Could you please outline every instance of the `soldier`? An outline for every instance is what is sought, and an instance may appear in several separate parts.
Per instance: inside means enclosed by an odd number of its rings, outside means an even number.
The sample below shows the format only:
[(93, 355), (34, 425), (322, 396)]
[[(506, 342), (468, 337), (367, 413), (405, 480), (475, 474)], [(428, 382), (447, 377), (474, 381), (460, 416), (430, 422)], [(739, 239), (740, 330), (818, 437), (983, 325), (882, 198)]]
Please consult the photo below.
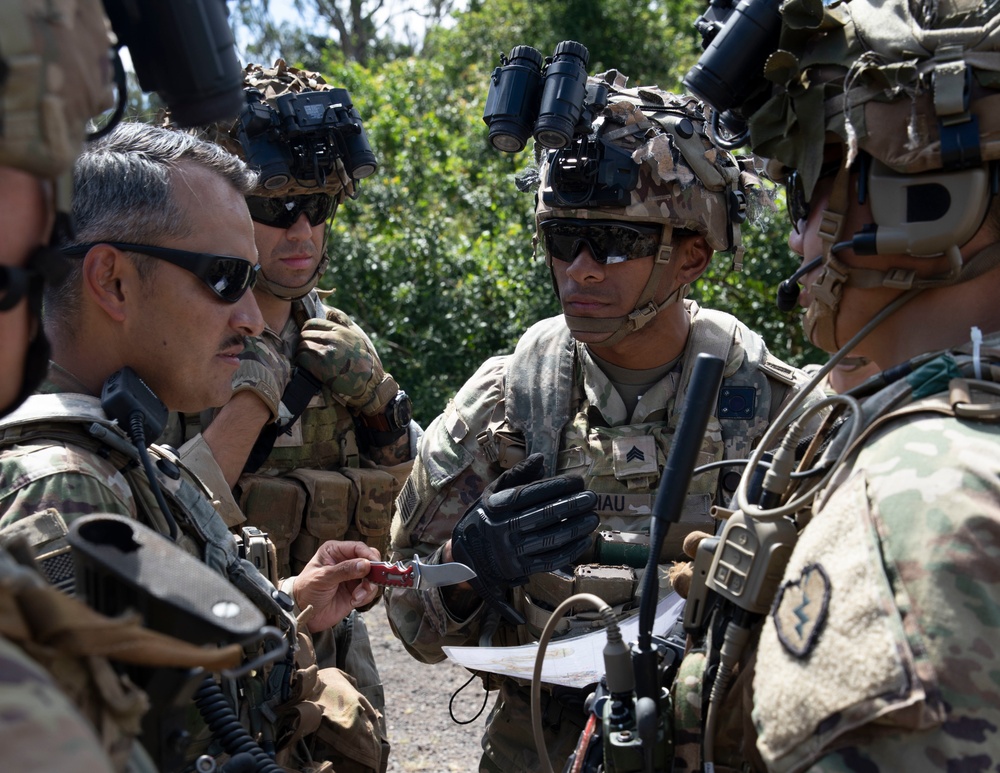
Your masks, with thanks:
[[(626, 89), (623, 77), (613, 71), (602, 77), (611, 95), (591, 134), (560, 150), (545, 153), (537, 173), (537, 247), (544, 252), (564, 314), (536, 324), (523, 335), (512, 355), (488, 359), (426, 431), (411, 475), (397, 501), (391, 545), (397, 557), (418, 554), (433, 563), (455, 559), (470, 564), (479, 575), (471, 585), (407, 594), (385, 593), (393, 629), (414, 656), (430, 663), (443, 659), (442, 645), (522, 644), (536, 639), (551, 610), (583, 583), (585, 562), (602, 563), (603, 536), (592, 549), (592, 530), (648, 533), (653, 501), (696, 353), (709, 352), (725, 361), (725, 382), (703, 443), (700, 459), (745, 458), (804, 377), (769, 354), (761, 338), (733, 317), (684, 300), (689, 285), (701, 276), (715, 251), (731, 251), (738, 266), (743, 256), (739, 226), (761, 192), (753, 170), (706, 139), (703, 109), (696, 100), (651, 88)], [(481, 771), (539, 770), (541, 765), (525, 730), (530, 716), (527, 686), (501, 677), (499, 698), (487, 722)], [(504, 551), (504, 523), (494, 524), (489, 512), (505, 509), (512, 519), (536, 500), (544, 502), (585, 486), (597, 494), (575, 515), (550, 528), (544, 553)], [(680, 557), (682, 539), (690, 530), (715, 528), (709, 508), (728, 499), (738, 478), (715, 469), (693, 478), (680, 524), (669, 532), (662, 562)], [(587, 717), (581, 708), (586, 691), (553, 688), (542, 698), (548, 750), (556, 767), (567, 758)], [(621, 613), (634, 608), (635, 571), (630, 569), (604, 585), (604, 598)], [(572, 618), (558, 632), (590, 627), (591, 619)], [(522, 484), (542, 476), (557, 476), (536, 484)], [(508, 544), (522, 541), (527, 535), (511, 535)]]
[[(261, 269), (254, 292), (265, 321), (264, 333), (248, 339), (233, 381), (233, 397), (213, 418), (202, 434), (239, 502), (246, 524), (267, 532), (276, 545), (280, 577), (299, 571), (325, 539), (355, 539), (386, 552), (393, 500), (411, 468), (411, 446), (420, 428), (410, 422), (410, 400), (384, 368), (369, 337), (342, 311), (326, 305), (316, 287), (330, 262), (326, 235), (340, 203), (358, 197), (360, 174), (374, 171), (374, 158), (366, 144), (351, 142), (362, 122), (355, 111), (327, 109), (315, 125), (278, 119), (308, 102), (351, 106), (346, 91), (329, 86), (320, 74), (288, 66), (280, 59), (271, 69), (251, 64), (244, 70), (248, 105), (232, 124), (218, 127), (209, 137), (265, 174), (257, 188), (247, 197)], [(359, 689), (381, 713), (384, 709), (384, 694), (363, 617), (354, 613), (316, 647), (320, 663), (343, 668), (357, 683)], [(265, 116), (277, 127), (265, 133), (255, 130), (250, 118)]]
[[(348, 682), (334, 670), (316, 671), (308, 631), (324, 631), (375, 597), (376, 589), (363, 579), (378, 552), (358, 542), (325, 542), (299, 575), (282, 584), (287, 595), (276, 590), (254, 566), (237, 555), (236, 543), (211, 503), (229, 492), (210, 492), (168, 447), (152, 447), (149, 460), (141, 430), (164, 420), (167, 409), (194, 411), (227, 401), (245, 337), (261, 333), (263, 322), (251, 290), (257, 270), (252, 227), (243, 197), (257, 180), (242, 162), (215, 146), (180, 133), (127, 123), (86, 150), (77, 163), (74, 207), (77, 229), (74, 243), (62, 250), (71, 257), (69, 278), (46, 293), (46, 328), (54, 348), (50, 374), (40, 391), (0, 424), (0, 475), (7, 483), (0, 495), (0, 525), (23, 535), (43, 557), (64, 539), (67, 524), (81, 515), (101, 511), (143, 520), (218, 571), (254, 600), (289, 645), (289, 656), (236, 685), (223, 682), (238, 697), (238, 716), (273, 753), (278, 764), (301, 771), (384, 770), (377, 716), (368, 703), (339, 704), (337, 690)], [(189, 759), (212, 747), (204, 725), (190, 727)], [(108, 416), (112, 403), (93, 397), (111, 390), (129, 406), (116, 425)], [(225, 720), (224, 752), (234, 754), (232, 728)], [(127, 394), (112, 389), (131, 384)]]
[[(826, 475), (779, 484), (763, 509), (740, 488), (741, 523), (761, 528), (795, 519), (783, 554), (791, 557), (756, 609), (740, 608), (724, 581), (711, 588), (721, 597), (714, 620), (706, 623), (722, 640), (749, 639), (742, 663), (756, 658), (753, 678), (735, 682), (724, 702), (705, 697), (726, 690), (701, 674), (727, 659), (700, 641), (682, 669), (674, 697), (688, 711), (686, 769), (825, 770), (989, 770), (1000, 764), (1000, 693), (993, 672), (1000, 607), (997, 555), (1000, 533), (1000, 433), (997, 386), (1000, 310), (996, 302), (1000, 237), (996, 192), (1000, 18), (996, 5), (963, 0), (943, 6), (872, 0), (820, 6), (794, 0), (774, 7), (771, 30), (778, 45), (756, 51), (767, 64), (768, 80), (741, 82), (733, 110), (747, 119), (753, 146), (787, 182), (795, 231), (788, 244), (806, 260), (816, 261), (802, 280), (812, 297), (804, 322), (810, 340), (828, 351), (869, 357), (883, 374), (854, 401), (838, 397), (834, 433), (825, 451), (801, 461), (800, 469), (821, 468)], [(747, 50), (735, 25), (716, 61), (701, 61), (709, 68)], [(752, 704), (752, 723), (737, 711)], [(723, 554), (729, 534), (723, 533), (716, 555)]]
[[(109, 38), (100, 2), (80, 2), (72, 15), (43, 12), (30, 3), (4, 3), (0, 9), (0, 100), (4, 119), (0, 124), (0, 222), (4, 236), (0, 257), (0, 418), (16, 408), (45, 375), (49, 348), (40, 324), (42, 284), (59, 276), (58, 263), (48, 247), (57, 215), (64, 220), (69, 211), (71, 180), (68, 172), (84, 138), (86, 121), (111, 105)], [(113, 770), (112, 761), (79, 710), (40, 662), (28, 656), (28, 631), (15, 625), (17, 603), (23, 586), (40, 584), (40, 578), (0, 549), (0, 590), (4, 611), (0, 619), (0, 669), (5, 677), (0, 699), (0, 744), (3, 748), (4, 767), (13, 770), (88, 770), (97, 773)]]

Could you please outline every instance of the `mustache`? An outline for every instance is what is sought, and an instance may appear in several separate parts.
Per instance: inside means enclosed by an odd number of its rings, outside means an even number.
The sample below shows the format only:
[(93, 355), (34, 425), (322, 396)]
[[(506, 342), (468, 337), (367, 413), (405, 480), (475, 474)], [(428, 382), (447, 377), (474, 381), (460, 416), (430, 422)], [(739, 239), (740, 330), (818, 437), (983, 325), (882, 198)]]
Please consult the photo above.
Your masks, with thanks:
[(229, 338), (220, 346), (219, 351), (224, 351), (239, 346), (242, 350), (246, 345), (247, 337), (242, 335), (234, 335)]

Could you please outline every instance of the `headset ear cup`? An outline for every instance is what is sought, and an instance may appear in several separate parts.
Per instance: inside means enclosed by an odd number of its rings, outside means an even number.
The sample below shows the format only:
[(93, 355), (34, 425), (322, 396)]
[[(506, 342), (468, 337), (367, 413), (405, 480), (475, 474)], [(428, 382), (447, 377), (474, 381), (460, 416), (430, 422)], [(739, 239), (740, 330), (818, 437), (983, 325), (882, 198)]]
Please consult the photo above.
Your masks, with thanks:
[[(989, 170), (985, 166), (954, 171), (939, 170), (918, 174), (900, 174), (873, 158), (867, 180), (867, 196), (876, 228), (874, 232), (874, 254), (902, 253), (929, 257), (942, 254), (952, 247), (962, 247), (979, 230), (986, 218), (993, 197)], [(871, 248), (863, 250), (871, 255)]]

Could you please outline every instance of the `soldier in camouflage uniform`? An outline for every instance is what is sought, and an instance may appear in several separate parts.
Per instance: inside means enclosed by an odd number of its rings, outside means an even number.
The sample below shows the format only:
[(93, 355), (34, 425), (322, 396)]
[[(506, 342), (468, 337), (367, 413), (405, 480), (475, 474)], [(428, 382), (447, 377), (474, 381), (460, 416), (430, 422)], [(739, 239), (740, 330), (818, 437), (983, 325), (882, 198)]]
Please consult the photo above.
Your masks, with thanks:
[[(673, 769), (698, 770), (712, 761), (716, 770), (919, 771), (995, 770), (1000, 766), (1000, 685), (994, 675), (1000, 618), (1000, 428), (997, 380), (1000, 373), (1000, 310), (996, 302), (1000, 253), (996, 168), (1000, 155), (1000, 8), (970, 0), (938, 5), (872, 0), (826, 5), (789, 0), (773, 18), (779, 51), (766, 50), (768, 80), (748, 85), (737, 110), (748, 119), (752, 145), (787, 182), (793, 224), (790, 246), (807, 260), (820, 259), (803, 281), (811, 297), (804, 322), (811, 341), (835, 354), (823, 372), (848, 353), (870, 358), (882, 371), (881, 378), (840, 403), (830, 420), (840, 429), (800, 466), (827, 471), (822, 479), (782, 481), (761, 511), (742, 489), (737, 503), (755, 530), (783, 521), (792, 531), (776, 579), (754, 609), (740, 602), (721, 574), (712, 590), (721, 598), (714, 618), (704, 624), (717, 639), (749, 639), (739, 661), (746, 667), (725, 698), (711, 705), (704, 663), (727, 659), (700, 641), (686, 660), (675, 687), (683, 761)], [(715, 556), (724, 556), (729, 543), (725, 531)]]
[[(67, 280), (46, 292), (46, 328), (54, 349), (50, 374), (40, 391), (0, 423), (0, 523), (5, 533), (20, 533), (42, 557), (63, 544), (68, 524), (81, 515), (100, 512), (140, 519), (177, 542), (247, 594), (289, 643), (289, 657), (237, 683), (223, 681), (240, 719), (287, 769), (305, 771), (380, 771), (385, 765), (377, 714), (336, 669), (317, 670), (310, 635), (333, 627), (354, 608), (372, 602), (377, 590), (363, 578), (379, 552), (359, 542), (325, 542), (298, 576), (286, 579), (280, 593), (250, 562), (240, 559), (235, 541), (213, 505), (228, 495), (228, 489), (212, 492), (170, 448), (152, 446), (154, 480), (147, 477), (129, 437), (107, 417), (96, 397), (108, 377), (127, 364), (174, 410), (196, 411), (227, 401), (245, 337), (261, 333), (264, 323), (250, 289), (257, 270), (252, 227), (243, 197), (257, 180), (242, 162), (215, 146), (179, 133), (127, 123), (89, 148), (78, 162), (74, 206), (78, 244), (63, 251), (72, 257)], [(189, 760), (201, 753), (223, 754), (203, 723), (191, 722)]]
[[(83, 140), (86, 120), (110, 106), (109, 35), (100, 2), (79, 2), (72, 14), (50, 12), (37, 3), (7, 2), (0, 9), (0, 52), (3, 75), (0, 79), (0, 215), (4, 237), (0, 257), (0, 418), (10, 412), (37, 386), (47, 367), (48, 345), (40, 326), (42, 282), (52, 280), (52, 262), (47, 250), (56, 217), (64, 218), (69, 213), (71, 188), (70, 168)], [(87, 770), (99, 773), (115, 769), (94, 730), (43, 664), (30, 656), (30, 631), (15, 625), (18, 600), (23, 585), (43, 585), (40, 578), (0, 548), (0, 672), (4, 676), (0, 694), (0, 742), (5, 770)]]
[[(383, 553), (387, 550), (392, 504), (411, 467), (411, 431), (415, 443), (418, 426), (410, 427), (409, 399), (385, 370), (369, 337), (343, 311), (326, 305), (316, 286), (331, 260), (326, 248), (327, 231), (340, 203), (357, 197), (359, 185), (336, 156), (321, 157), (319, 147), (308, 146), (322, 165), (335, 161), (325, 179), (315, 179), (312, 155), (307, 151), (302, 168), (291, 166), (283, 186), (263, 180), (248, 198), (261, 269), (254, 292), (266, 323), (263, 334), (247, 339), (233, 383), (233, 396), (204, 429), (203, 436), (233, 489), (243, 514), (237, 526), (255, 526), (268, 534), (276, 545), (280, 577), (299, 571), (325, 539), (360, 539)], [(321, 663), (344, 669), (378, 710), (384, 711), (384, 694), (364, 620), (355, 612), (316, 648)], [(259, 93), (265, 104), (274, 108), (284, 96), (334, 93), (319, 73), (290, 67), (279, 59), (273, 68), (247, 65), (244, 84), (248, 94)], [(276, 130), (265, 137), (240, 132), (243, 114), (232, 123), (215, 127), (209, 137), (241, 158), (258, 159), (292, 151), (296, 138)]]
[[(397, 501), (391, 544), (396, 557), (420, 556), (431, 562), (470, 560), (484, 584), (411, 593), (385, 592), (393, 629), (414, 656), (427, 662), (441, 661), (443, 645), (514, 645), (536, 640), (552, 609), (571, 593), (587, 590), (593, 564), (622, 564), (607, 553), (619, 532), (647, 540), (653, 503), (695, 357), (700, 351), (718, 355), (725, 363), (725, 381), (702, 444), (700, 463), (746, 457), (804, 376), (769, 354), (761, 338), (732, 316), (683, 300), (689, 285), (700, 277), (715, 251), (731, 251), (738, 266), (743, 256), (739, 226), (762, 194), (752, 168), (711, 144), (705, 133), (706, 119), (697, 100), (650, 88), (627, 89), (623, 77), (614, 71), (599, 77), (610, 91), (610, 102), (597, 119), (592, 135), (542, 157), (536, 206), (537, 244), (549, 264), (564, 315), (537, 323), (524, 334), (512, 355), (488, 359), (427, 430), (411, 475)], [(595, 496), (602, 538), (590, 534), (598, 520), (581, 514), (575, 525), (588, 524), (582, 539), (571, 521), (548, 536), (555, 549), (547, 568), (560, 571), (523, 571), (531, 577), (496, 576), (464, 534), (484, 487), (526, 465), (556, 481), (578, 475)], [(526, 728), (530, 717), (527, 685), (501, 677), (499, 698), (487, 722), (481, 771), (539, 770), (540, 764)], [(679, 524), (670, 530), (661, 562), (682, 557), (681, 542), (689, 531), (715, 528), (709, 508), (727, 501), (739, 477), (715, 470), (694, 476)], [(557, 688), (542, 698), (548, 750), (557, 770), (572, 750), (586, 717), (581, 704), (586, 691)], [(619, 566), (596, 591), (621, 614), (636, 610), (635, 590), (642, 571)], [(556, 631), (582, 631), (597, 624), (590, 615), (577, 615)], [(581, 177), (579, 170), (602, 169), (600, 180)], [(670, 589), (664, 572), (661, 591)]]

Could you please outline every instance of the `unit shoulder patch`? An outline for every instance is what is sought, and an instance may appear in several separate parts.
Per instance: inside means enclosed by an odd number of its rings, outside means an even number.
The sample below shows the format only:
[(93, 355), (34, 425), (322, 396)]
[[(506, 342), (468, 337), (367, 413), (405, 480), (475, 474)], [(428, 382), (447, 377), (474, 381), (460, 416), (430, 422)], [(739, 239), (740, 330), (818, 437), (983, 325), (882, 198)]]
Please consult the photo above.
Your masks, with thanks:
[(779, 641), (788, 653), (797, 658), (807, 657), (817, 642), (827, 618), (830, 600), (831, 586), (827, 573), (820, 564), (813, 563), (806, 565), (796, 579), (784, 581), (780, 588), (771, 614)]

